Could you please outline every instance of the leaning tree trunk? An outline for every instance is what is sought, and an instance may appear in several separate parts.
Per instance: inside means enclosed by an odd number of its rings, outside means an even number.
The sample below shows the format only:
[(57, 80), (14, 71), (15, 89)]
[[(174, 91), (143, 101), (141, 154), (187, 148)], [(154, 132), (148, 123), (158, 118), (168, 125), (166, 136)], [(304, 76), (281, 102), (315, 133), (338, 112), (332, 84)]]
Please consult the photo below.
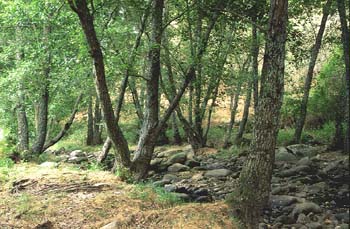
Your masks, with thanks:
[(284, 84), (284, 69), (285, 53), (286, 33), (288, 9), (288, 0), (270, 0), (269, 26), (266, 37), (266, 42), (264, 60), (261, 78), (261, 84), (259, 102), (257, 109), (257, 113), (255, 117), (253, 141), (251, 147), (250, 152), (241, 172), (239, 180), (239, 184), (235, 194), (235, 207), (240, 208), (237, 212), (238, 216), (247, 227), (253, 229), (258, 228), (259, 219), (263, 208), (267, 205), (269, 197), (276, 142), (278, 132), (280, 111), (282, 100)]
[(93, 127), (94, 129), (93, 121), (93, 117), (92, 100), (92, 96), (89, 96), (88, 107), (87, 124), (87, 132), (86, 145), (91, 146), (89, 145), (93, 145), (93, 133), (94, 135)]
[(172, 122), (173, 136), (174, 144), (180, 145), (182, 143), (182, 139), (180, 133), (179, 128), (177, 123), (176, 114), (174, 111), (172, 114)]
[(129, 167), (131, 162), (130, 161), (130, 155), (128, 145), (126, 140), (119, 126), (115, 121), (116, 121), (115, 115), (114, 115), (105, 75), (105, 70), (103, 54), (101, 48), (95, 29), (93, 21), (93, 17), (90, 12), (86, 0), (67, 0), (71, 8), (78, 16), (89, 47), (91, 56), (94, 62), (95, 78), (95, 83), (97, 92), (99, 97), (103, 112), (105, 121), (107, 128), (108, 135), (112, 141), (116, 148), (117, 152), (120, 157), (120, 162), (123, 167)]
[(349, 26), (347, 21), (346, 18), (346, 10), (345, 1), (343, 0), (337, 0), (338, 10), (340, 18), (342, 33), (343, 49), (344, 55), (345, 69), (346, 67), (345, 74), (346, 91), (345, 100), (345, 119), (346, 127), (344, 143), (345, 143), (344, 148), (344, 152), (349, 153), (350, 153), (350, 116), (349, 112), (350, 108), (350, 67), (350, 43)]
[(327, 0), (326, 4), (323, 9), (323, 14), (320, 27), (316, 38), (315, 43), (312, 49), (310, 59), (308, 70), (305, 80), (304, 87), (304, 92), (302, 100), (300, 109), (300, 113), (297, 121), (294, 136), (292, 142), (295, 143), (299, 143), (301, 139), (301, 136), (304, 125), (307, 112), (307, 107), (309, 96), (309, 92), (310, 92), (314, 69), (319, 51), (321, 46), (322, 39), (324, 32), (327, 20), (331, 6), (332, 0)]

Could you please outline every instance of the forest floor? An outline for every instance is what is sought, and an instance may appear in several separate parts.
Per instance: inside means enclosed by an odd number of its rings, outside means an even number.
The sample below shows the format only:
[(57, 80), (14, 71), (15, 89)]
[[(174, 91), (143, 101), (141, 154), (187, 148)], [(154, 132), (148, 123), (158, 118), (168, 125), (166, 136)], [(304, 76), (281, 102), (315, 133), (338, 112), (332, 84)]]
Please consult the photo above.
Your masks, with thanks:
[(228, 207), (224, 202), (206, 203), (184, 203), (171, 194), (164, 193), (143, 185), (126, 184), (110, 173), (102, 171), (78, 170), (73, 166), (65, 164), (45, 163), (40, 165), (28, 163), (21, 163), (2, 173), (0, 196), (0, 228), (99, 228), (108, 224), (113, 228), (235, 228), (233, 220), (229, 215)]

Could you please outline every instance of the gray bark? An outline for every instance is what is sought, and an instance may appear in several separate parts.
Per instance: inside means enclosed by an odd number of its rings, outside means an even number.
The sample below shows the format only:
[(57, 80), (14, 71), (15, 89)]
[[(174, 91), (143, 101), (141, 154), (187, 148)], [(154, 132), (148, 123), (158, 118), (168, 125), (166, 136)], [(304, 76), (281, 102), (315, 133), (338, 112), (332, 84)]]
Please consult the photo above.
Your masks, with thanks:
[(321, 21), (321, 22), (318, 33), (316, 38), (315, 43), (312, 49), (310, 59), (308, 70), (305, 80), (304, 87), (304, 91), (300, 109), (300, 113), (298, 118), (296, 122), (296, 126), (294, 136), (292, 142), (297, 143), (299, 143), (301, 139), (301, 136), (304, 125), (307, 112), (307, 107), (309, 96), (309, 94), (313, 77), (314, 69), (319, 51), (321, 46), (323, 36), (327, 20), (331, 6), (332, 0), (327, 0), (327, 1), (323, 9), (323, 15)]
[(345, 1), (343, 0), (337, 0), (338, 11), (339, 13), (341, 25), (342, 33), (343, 50), (344, 54), (345, 70), (345, 82), (346, 86), (345, 101), (345, 119), (346, 127), (344, 143), (344, 152), (349, 153), (350, 153), (350, 113), (349, 115), (350, 109), (350, 55), (349, 57), (350, 49), (350, 38), (348, 20), (346, 20), (346, 14)]
[(267, 205), (269, 198), (275, 149), (279, 123), (280, 110), (282, 103), (284, 83), (284, 68), (285, 54), (286, 32), (288, 17), (288, 0), (270, 0), (269, 26), (266, 37), (266, 42), (264, 60), (261, 78), (261, 84), (259, 102), (255, 119), (253, 140), (247, 160), (245, 162), (239, 178), (239, 185), (235, 194), (234, 206), (238, 208), (236, 214), (246, 226), (247, 228), (252, 229), (258, 228), (258, 224), (262, 210)]
[(92, 100), (92, 96), (89, 96), (88, 107), (87, 124), (87, 132), (86, 145), (91, 146), (89, 145), (93, 145), (93, 126), (93, 117)]

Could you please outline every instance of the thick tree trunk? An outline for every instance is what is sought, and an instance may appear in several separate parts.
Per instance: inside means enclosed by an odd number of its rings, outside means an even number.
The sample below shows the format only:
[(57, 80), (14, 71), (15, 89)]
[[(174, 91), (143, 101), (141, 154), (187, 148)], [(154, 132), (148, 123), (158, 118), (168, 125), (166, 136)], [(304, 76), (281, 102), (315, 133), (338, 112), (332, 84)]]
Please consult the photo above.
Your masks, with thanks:
[(93, 121), (94, 125), (93, 132), (93, 145), (98, 145), (102, 144), (102, 126), (99, 125), (101, 125), (102, 117), (100, 107), (99, 100), (97, 97), (95, 101), (94, 112), (94, 117)]
[(308, 70), (305, 80), (304, 87), (304, 92), (301, 104), (299, 117), (298, 118), (296, 122), (296, 125), (294, 135), (292, 142), (295, 143), (299, 143), (301, 139), (301, 136), (304, 125), (307, 112), (307, 107), (309, 96), (309, 92), (310, 92), (314, 69), (319, 51), (320, 49), (325, 28), (331, 5), (332, 1), (333, 0), (327, 0), (327, 1), (323, 9), (323, 14), (321, 22), (318, 33), (316, 38), (315, 43), (312, 49), (310, 59)]
[(258, 223), (262, 209), (267, 205), (269, 197), (276, 142), (278, 131), (280, 110), (282, 103), (284, 83), (284, 69), (285, 53), (286, 33), (288, 9), (288, 0), (270, 0), (269, 28), (266, 37), (266, 42), (264, 60), (261, 78), (261, 85), (259, 101), (255, 118), (253, 142), (251, 146), (250, 152), (241, 172), (239, 180), (239, 185), (235, 194), (235, 207), (239, 208), (237, 212), (238, 216), (247, 227), (253, 229), (258, 228)]
[(248, 119), (249, 113), (249, 109), (251, 104), (252, 86), (253, 86), (252, 82), (249, 82), (248, 85), (247, 91), (246, 98), (244, 106), (243, 114), (242, 119), (240, 123), (238, 132), (235, 138), (235, 143), (239, 145), (240, 144), (241, 144), (243, 136), (246, 126)]
[(115, 121), (116, 121), (111, 102), (106, 81), (105, 73), (105, 69), (102, 51), (96, 33), (93, 22), (93, 18), (88, 8), (86, 0), (68, 0), (69, 4), (73, 11), (77, 13), (89, 47), (91, 55), (94, 61), (95, 79), (96, 88), (101, 104), (107, 128), (107, 131), (110, 138), (115, 146), (118, 153), (120, 157), (120, 164), (125, 167), (130, 167), (130, 155), (128, 145), (126, 140), (119, 126)]
[(43, 151), (54, 145), (63, 138), (70, 128), (73, 123), (76, 114), (78, 110), (78, 106), (81, 100), (83, 95), (81, 94), (80, 94), (75, 102), (72, 112), (69, 119), (64, 125), (60, 132), (53, 138), (49, 141), (45, 143), (45, 144), (43, 147)]
[(346, 10), (345, 1), (343, 0), (337, 0), (338, 10), (340, 18), (342, 33), (343, 49), (344, 55), (345, 69), (346, 67), (345, 74), (346, 91), (345, 100), (345, 119), (346, 127), (344, 143), (344, 152), (349, 153), (350, 153), (350, 98), (350, 45), (350, 41), (349, 26), (348, 24), (350, 19), (346, 20)]
[(239, 83), (234, 93), (231, 94), (230, 105), (230, 119), (229, 126), (227, 127), (223, 148), (228, 148), (230, 144), (229, 142), (232, 134), (233, 127), (235, 122), (235, 118), (238, 106), (238, 102), (240, 94), (241, 88), (241, 84)]
[(94, 129), (93, 121), (93, 117), (92, 100), (92, 96), (89, 97), (88, 105), (88, 109), (87, 124), (87, 132), (86, 145), (91, 146), (89, 145), (93, 145), (93, 133), (94, 135), (93, 127)]
[(258, 104), (259, 93), (258, 88), (259, 81), (258, 70), (258, 62), (259, 48), (259, 44), (257, 34), (257, 30), (256, 21), (257, 23), (256, 17), (253, 17), (252, 32), (252, 65), (253, 85), (253, 89), (254, 109), (254, 113), (256, 112)]

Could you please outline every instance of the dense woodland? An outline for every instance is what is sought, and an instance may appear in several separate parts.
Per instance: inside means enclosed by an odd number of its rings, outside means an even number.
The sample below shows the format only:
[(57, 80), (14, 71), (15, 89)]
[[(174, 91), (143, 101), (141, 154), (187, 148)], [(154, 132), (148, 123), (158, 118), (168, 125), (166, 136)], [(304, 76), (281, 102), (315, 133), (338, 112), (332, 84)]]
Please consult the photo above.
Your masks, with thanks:
[[(350, 72), (349, 0), (273, 0), (267, 1), (239, 0), (235, 1), (215, 0), (41, 0), (2, 0), (0, 6), (0, 184), (7, 188), (0, 190), (5, 195), (11, 185), (11, 193), (33, 187), (30, 175), (26, 181), (11, 175), (15, 168), (54, 161), (53, 169), (74, 164), (81, 171), (93, 174), (92, 168), (114, 174), (119, 182), (137, 185), (152, 183), (163, 191), (184, 194), (176, 196), (188, 202), (215, 202), (224, 199), (229, 217), (236, 223), (208, 225), (207, 228), (349, 228), (349, 218), (338, 218), (349, 206), (349, 188), (350, 118), (349, 114)], [(327, 185), (327, 199), (316, 201), (318, 209), (309, 200), (309, 196), (293, 195), (287, 192), (291, 209), (292, 220), (275, 221), (274, 198), (284, 203), (286, 195), (277, 196), (276, 185), (293, 183), (299, 175), (301, 180), (308, 178)], [(210, 181), (216, 177), (225, 184), (215, 192), (209, 183), (192, 191), (178, 191), (181, 184), (174, 181), (180, 179), (189, 187), (199, 180), (183, 178), (181, 174), (192, 173), (203, 170), (204, 179)], [(34, 228), (35, 224), (11, 224), (5, 213), (10, 202), (0, 202), (0, 228)], [(115, 224), (107, 228), (179, 228), (175, 226)], [(69, 226), (55, 225), (53, 216), (37, 228), (81, 228), (81, 225)], [(64, 187), (74, 192), (95, 190), (97, 186)], [(313, 220), (310, 213), (318, 213), (322, 220)], [(287, 155), (304, 161), (280, 159)], [(226, 188), (229, 190), (216, 199), (216, 194)], [(331, 207), (322, 204), (333, 201), (337, 204)], [(207, 194), (197, 194), (204, 186)], [(30, 222), (40, 223), (33, 215)], [(329, 178), (330, 171), (336, 171), (333, 177)], [(182, 228), (197, 228), (188, 224)], [(103, 227), (89, 224), (88, 228)], [(47, 183), (47, 187), (58, 189)]]

